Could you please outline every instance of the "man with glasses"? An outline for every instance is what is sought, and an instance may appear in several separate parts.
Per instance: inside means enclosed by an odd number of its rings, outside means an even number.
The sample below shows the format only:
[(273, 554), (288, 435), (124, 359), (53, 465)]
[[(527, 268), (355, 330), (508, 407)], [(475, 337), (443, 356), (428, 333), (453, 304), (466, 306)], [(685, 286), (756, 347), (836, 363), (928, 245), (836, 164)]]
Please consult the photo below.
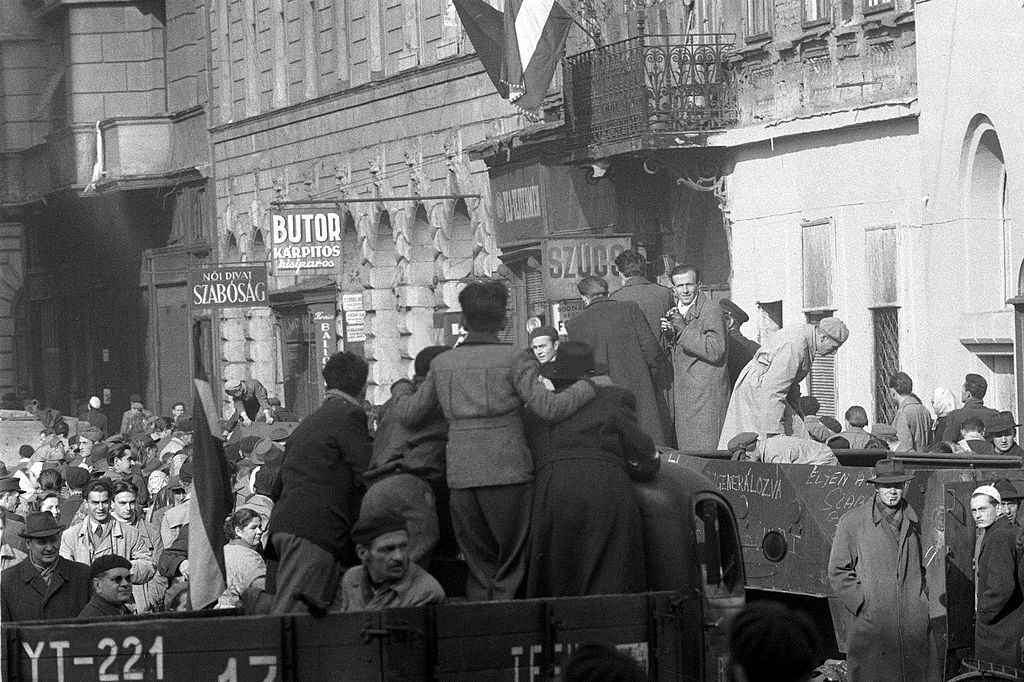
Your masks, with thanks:
[(69, 528), (62, 537), (60, 555), (70, 560), (91, 565), (96, 558), (108, 555), (117, 555), (129, 560), (131, 567), (130, 574), (132, 584), (144, 585), (154, 577), (155, 571), (151, 549), (137, 530), (115, 518), (111, 513), (113, 490), (109, 480), (100, 478), (86, 486), (84, 506), (88, 514), (85, 520)]
[(97, 558), (92, 564), (90, 573), (93, 592), (91, 599), (77, 616), (81, 619), (90, 618), (132, 615), (128, 605), (132, 600), (133, 594), (130, 576), (131, 564), (127, 559), (117, 555), (107, 555)]

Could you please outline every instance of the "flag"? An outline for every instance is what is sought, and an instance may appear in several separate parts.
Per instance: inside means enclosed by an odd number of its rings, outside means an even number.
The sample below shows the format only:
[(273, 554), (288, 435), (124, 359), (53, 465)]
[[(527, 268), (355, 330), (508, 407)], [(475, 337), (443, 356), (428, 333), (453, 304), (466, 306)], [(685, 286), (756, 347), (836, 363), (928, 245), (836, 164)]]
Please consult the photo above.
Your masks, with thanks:
[(223, 548), (225, 544), (224, 523), (232, 508), (231, 486), (222, 442), (213, 436), (217, 411), (209, 383), (195, 378), (193, 451), (191, 457), (193, 473), (193, 499), (191, 504), (188, 549), (189, 571), (189, 594), (192, 607), (196, 610), (213, 606), (226, 588), (225, 567)]
[(508, 87), (502, 82), (503, 38), (503, 14), (483, 0), (454, 0), (454, 4), (462, 24), (480, 60), (499, 94), (503, 98), (508, 99)]
[(555, 0), (505, 0), (504, 25), (504, 65), (502, 78), (509, 88), (509, 100), (525, 110), (533, 112), (540, 108), (557, 65), (563, 54), (566, 39), (572, 23), (571, 15)]

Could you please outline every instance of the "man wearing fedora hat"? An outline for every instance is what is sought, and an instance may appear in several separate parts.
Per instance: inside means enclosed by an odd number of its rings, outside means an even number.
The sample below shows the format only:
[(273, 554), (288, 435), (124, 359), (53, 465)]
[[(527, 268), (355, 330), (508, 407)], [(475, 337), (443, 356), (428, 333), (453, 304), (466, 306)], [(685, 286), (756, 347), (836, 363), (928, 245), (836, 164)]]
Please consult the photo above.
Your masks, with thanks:
[(24, 517), (17, 512), (21, 499), (21, 495), (28, 491), (21, 489), (19, 480), (11, 475), (0, 479), (0, 507), (4, 507), (8, 519), (20, 522), (24, 522)]
[(994, 454), (1019, 457), (1024, 458), (1024, 448), (1015, 442), (1016, 430), (1018, 426), (1012, 413), (1008, 411), (1002, 411), (992, 418), (987, 429), (988, 436), (992, 439)]
[(898, 680), (909, 682), (931, 679), (932, 648), (929, 605), (922, 554), (920, 521), (904, 498), (905, 488), (914, 475), (898, 460), (884, 459), (875, 464), (873, 476), (866, 481), (876, 488), (869, 501), (845, 514), (839, 521), (832, 544), (829, 562), (829, 579), (835, 594), (852, 617), (847, 633), (847, 659), (851, 680), (888, 682)]
[(833, 355), (849, 336), (849, 331), (845, 323), (834, 317), (825, 317), (817, 324), (801, 324), (787, 326), (777, 332), (755, 354), (753, 358), (742, 371), (733, 389), (718, 447), (723, 450), (731, 438), (738, 433), (754, 431), (768, 437), (785, 432), (782, 421), (786, 410), (786, 399), (792, 385), (801, 382), (809, 373), (815, 357)]
[(64, 529), (49, 512), (37, 512), (28, 515), (24, 528), (19, 534), (26, 542), (28, 558), (0, 574), (0, 620), (5, 622), (75, 618), (91, 598), (90, 566), (65, 559), (59, 555), (61, 536)]
[(1016, 544), (1017, 530), (1007, 517), (1000, 514), (1002, 499), (997, 487), (984, 484), (973, 491), (970, 502), (972, 515), (978, 528), (975, 557), (976, 603), (975, 659), (994, 664), (1015, 667), (1021, 667), (1019, 641), (1024, 630), (1024, 597), (1019, 574), (1020, 552)]

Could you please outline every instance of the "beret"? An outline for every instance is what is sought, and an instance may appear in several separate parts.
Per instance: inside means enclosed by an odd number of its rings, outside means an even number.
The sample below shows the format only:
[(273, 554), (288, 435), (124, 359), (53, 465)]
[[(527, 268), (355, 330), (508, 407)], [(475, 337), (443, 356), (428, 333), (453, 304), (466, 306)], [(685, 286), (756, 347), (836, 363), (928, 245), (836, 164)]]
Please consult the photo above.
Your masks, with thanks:
[(721, 309), (728, 314), (740, 325), (744, 324), (749, 320), (749, 316), (737, 305), (728, 298), (722, 298), (717, 301)]
[(870, 433), (875, 436), (882, 439), (889, 438), (895, 438), (897, 435), (897, 431), (895, 427), (891, 425), (883, 423), (876, 423), (871, 428)]
[(539, 337), (549, 337), (554, 341), (559, 341), (559, 332), (552, 326), (546, 325), (537, 328), (530, 332), (529, 337), (530, 342)]
[(828, 429), (837, 434), (843, 431), (842, 425), (833, 417), (827, 415), (820, 418), (820, 423), (827, 427)]
[(64, 479), (68, 486), (74, 488), (83, 488), (88, 482), (90, 478), (90, 472), (80, 466), (68, 466), (64, 472)]
[(825, 317), (819, 323), (819, 329), (831, 338), (841, 344), (845, 342), (849, 335), (849, 331), (846, 325), (839, 318), (833, 317)]
[(91, 572), (90, 577), (94, 579), (106, 571), (116, 568), (122, 568), (131, 569), (131, 564), (128, 559), (116, 554), (108, 554), (99, 557), (94, 560), (91, 565)]
[(19, 456), (22, 458), (31, 458), (35, 451), (31, 445), (26, 444), (22, 444), (19, 449)]
[(729, 451), (733, 451), (737, 449), (744, 449), (757, 442), (759, 435), (754, 432), (741, 432), (728, 441), (727, 447)]
[(388, 533), (408, 529), (407, 523), (404, 517), (396, 511), (387, 511), (360, 518), (351, 530), (351, 538), (354, 543), (368, 548), (376, 538)]
[(1002, 503), (1002, 498), (997, 488), (991, 485), (983, 485), (972, 491), (972, 496), (983, 494), (991, 497), (998, 503)]

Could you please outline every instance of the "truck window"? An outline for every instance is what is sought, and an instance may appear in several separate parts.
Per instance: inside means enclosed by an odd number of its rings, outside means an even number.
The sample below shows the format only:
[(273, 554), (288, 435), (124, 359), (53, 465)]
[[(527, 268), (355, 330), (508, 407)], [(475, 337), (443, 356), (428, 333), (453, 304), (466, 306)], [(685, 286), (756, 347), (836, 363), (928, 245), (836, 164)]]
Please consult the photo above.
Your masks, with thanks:
[(741, 548), (733, 514), (725, 502), (712, 493), (697, 496), (695, 503), (695, 525), (697, 544), (697, 553), (706, 594), (722, 594), (743, 590), (743, 576)]

